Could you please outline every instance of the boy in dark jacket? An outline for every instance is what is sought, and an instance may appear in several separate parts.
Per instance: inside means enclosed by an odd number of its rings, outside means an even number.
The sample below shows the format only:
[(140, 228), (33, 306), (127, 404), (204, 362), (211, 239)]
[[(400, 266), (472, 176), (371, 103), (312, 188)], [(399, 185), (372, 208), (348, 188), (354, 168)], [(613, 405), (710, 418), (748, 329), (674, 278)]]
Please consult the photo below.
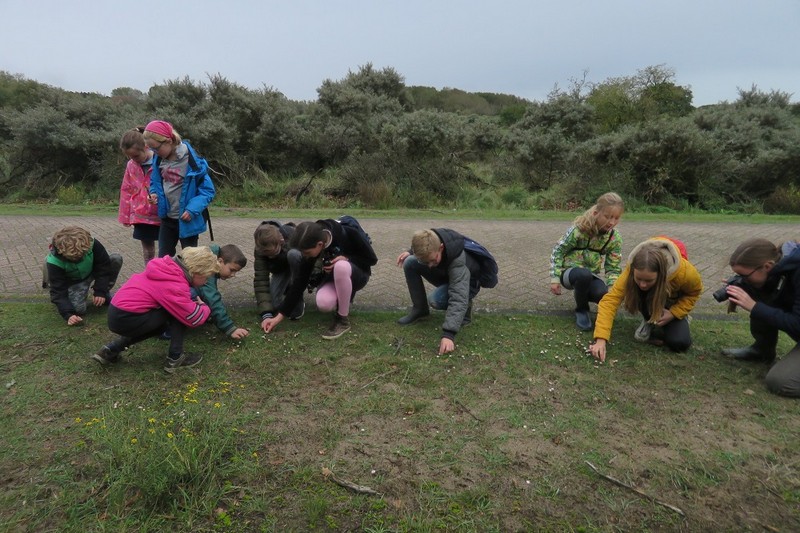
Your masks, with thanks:
[[(463, 236), (454, 230), (443, 228), (420, 230), (414, 234), (410, 251), (403, 252), (397, 259), (397, 265), (403, 267), (412, 302), (412, 308), (409, 314), (399, 319), (398, 324), (405, 325), (410, 324), (430, 314), (429, 307), (446, 310), (445, 320), (442, 327), (442, 335), (438, 354), (444, 354), (455, 350), (454, 339), (460, 328), (471, 322), (472, 300), (479, 291), (480, 265), (476, 259), (465, 251)], [(423, 278), (437, 287), (427, 298)]]
[(229, 315), (225, 307), (220, 293), (217, 286), (217, 279), (227, 280), (235, 276), (247, 263), (247, 259), (237, 246), (230, 244), (221, 247), (213, 244), (209, 246), (212, 253), (218, 257), (219, 267), (219, 272), (208, 277), (206, 283), (197, 289), (198, 296), (208, 305), (211, 311), (211, 318), (220, 331), (234, 339), (238, 340), (246, 337), (249, 333), (248, 329), (237, 327)]
[[(289, 248), (288, 242), (294, 232), (296, 226), (292, 223), (282, 224), (274, 220), (262, 222), (254, 232), (254, 279), (253, 283), (258, 312), (261, 322), (268, 318), (273, 318), (283, 302), (287, 290), (292, 280), (297, 274), (303, 256), (299, 250)], [(288, 317), (292, 320), (298, 320), (304, 315), (305, 303), (302, 297)]]
[(60, 315), (67, 321), (67, 325), (71, 326), (81, 323), (86, 312), (88, 292), (93, 281), (93, 305), (99, 307), (107, 304), (110, 299), (110, 290), (115, 283), (122, 266), (123, 260), (122, 255), (115, 253), (109, 255), (104, 246), (97, 240), (92, 238), (88, 231), (78, 226), (68, 226), (55, 233), (50, 246), (50, 252), (46, 258), (44, 287), (49, 286), (51, 302), (55, 304)]

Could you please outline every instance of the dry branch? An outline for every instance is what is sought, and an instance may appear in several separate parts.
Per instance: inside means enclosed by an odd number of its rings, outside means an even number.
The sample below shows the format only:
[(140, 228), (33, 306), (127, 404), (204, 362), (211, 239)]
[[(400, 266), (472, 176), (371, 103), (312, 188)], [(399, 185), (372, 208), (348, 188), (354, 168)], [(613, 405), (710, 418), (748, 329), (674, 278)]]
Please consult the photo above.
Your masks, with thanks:
[(602, 473), (589, 461), (584, 462), (597, 474), (603, 478), (617, 485), (632, 491), (641, 496), (657, 504), (665, 507), (677, 513), (683, 517), (687, 516), (682, 510), (676, 507), (661, 501), (649, 495), (638, 489), (612, 477)]
[(382, 496), (381, 494), (367, 486), (360, 485), (344, 480), (337, 478), (333, 472), (326, 467), (323, 467), (322, 472), (323, 476), (328, 479), (341, 486), (357, 493), (371, 495)]

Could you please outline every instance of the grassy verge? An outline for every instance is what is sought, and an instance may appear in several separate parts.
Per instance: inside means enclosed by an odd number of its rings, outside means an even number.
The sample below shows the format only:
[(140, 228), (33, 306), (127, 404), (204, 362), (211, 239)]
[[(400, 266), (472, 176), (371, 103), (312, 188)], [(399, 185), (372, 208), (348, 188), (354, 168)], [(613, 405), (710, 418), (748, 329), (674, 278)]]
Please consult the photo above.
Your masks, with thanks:
[[(102, 311), (91, 312), (84, 327), (66, 328), (48, 304), (5, 303), (0, 310), (0, 354), (3, 442), (0, 454), (0, 531), (295, 531), (310, 530), (417, 531), (799, 529), (800, 491), (796, 401), (769, 395), (761, 385), (766, 367), (733, 363), (717, 355), (718, 347), (749, 342), (746, 321), (694, 320), (695, 345), (688, 354), (670, 354), (659, 348), (632, 342), (636, 320), (618, 319), (608, 362), (601, 366), (583, 353), (589, 335), (575, 332), (570, 318), (518, 315), (480, 316), (459, 335), (456, 353), (437, 357), (439, 316), (405, 328), (394, 325), (396, 314), (356, 313), (352, 331), (333, 343), (319, 338), (330, 317), (311, 311), (298, 323), (284, 323), (269, 337), (255, 331), (239, 343), (223, 338), (209, 325), (188, 337), (186, 347), (206, 354), (200, 366), (170, 377), (160, 370), (167, 344), (152, 339), (133, 347), (116, 367), (102, 368), (88, 358), (109, 336)], [(609, 481), (590, 469), (587, 460), (604, 473), (684, 512), (685, 516)], [(348, 483), (370, 488), (378, 495), (345, 487)]]
[[(260, 207), (248, 208), (223, 207), (215, 205), (211, 208), (212, 216), (263, 218), (265, 215), (285, 219), (308, 219), (337, 217), (345, 213), (364, 218), (421, 218), (456, 220), (555, 220), (572, 221), (580, 212), (556, 211), (545, 211), (525, 209), (385, 209), (381, 210), (357, 208), (301, 209), (272, 209)], [(638, 212), (628, 210), (623, 217), (631, 221), (690, 222), (767, 223), (800, 223), (800, 216), (791, 215), (727, 214), (695, 212)], [(51, 204), (0, 204), (0, 215), (42, 215), (44, 206), (48, 216), (116, 216), (118, 208), (116, 203), (107, 204), (75, 205)]]

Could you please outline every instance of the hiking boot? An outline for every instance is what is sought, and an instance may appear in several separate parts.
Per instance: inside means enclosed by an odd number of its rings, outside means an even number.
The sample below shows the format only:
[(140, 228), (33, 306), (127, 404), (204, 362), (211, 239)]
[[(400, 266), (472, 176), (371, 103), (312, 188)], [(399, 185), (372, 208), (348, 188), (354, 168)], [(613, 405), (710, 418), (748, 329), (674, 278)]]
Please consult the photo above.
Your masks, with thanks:
[(578, 328), (582, 331), (591, 331), (593, 326), (591, 318), (588, 311), (575, 311), (576, 320), (576, 324)]
[(336, 339), (346, 332), (350, 330), (351, 327), (349, 317), (340, 315), (336, 312), (333, 323), (329, 329), (322, 335), (322, 339), (331, 340)]
[(99, 351), (91, 356), (91, 360), (92, 359), (103, 365), (116, 364), (120, 359), (120, 353), (114, 351), (107, 346), (103, 346)]
[(188, 368), (197, 365), (202, 359), (202, 355), (194, 353), (182, 352), (178, 358), (167, 357), (165, 362), (164, 369), (167, 372), (172, 374), (178, 369), (184, 367)]
[(397, 320), (397, 324), (402, 325), (408, 325), (430, 315), (429, 309), (419, 310), (421, 309), (412, 308), (410, 312), (406, 315)]
[(726, 348), (721, 350), (722, 354), (732, 359), (740, 361), (746, 361), (770, 363), (774, 360), (775, 356), (773, 355), (770, 357), (761, 353), (752, 346), (741, 348)]
[(635, 340), (642, 342), (649, 342), (654, 325), (654, 324), (646, 320), (642, 320), (641, 324), (637, 328), (634, 335)]
[(467, 309), (462, 320), (461, 326), (462, 328), (468, 325), (472, 322), (472, 301), (470, 301)]

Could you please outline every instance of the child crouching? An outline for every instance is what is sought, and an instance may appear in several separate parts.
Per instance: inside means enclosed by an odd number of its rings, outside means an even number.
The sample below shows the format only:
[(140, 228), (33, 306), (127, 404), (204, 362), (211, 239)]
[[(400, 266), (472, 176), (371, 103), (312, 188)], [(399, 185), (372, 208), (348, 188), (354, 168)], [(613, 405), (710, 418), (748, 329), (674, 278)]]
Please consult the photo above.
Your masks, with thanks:
[(187, 247), (174, 257), (167, 256), (149, 261), (144, 272), (135, 274), (119, 289), (112, 299), (108, 313), (108, 326), (111, 331), (121, 336), (101, 348), (92, 358), (102, 365), (118, 363), (121, 352), (130, 346), (151, 337), (158, 337), (167, 328), (170, 334), (170, 345), (163, 369), (171, 374), (181, 367), (191, 367), (202, 361), (202, 355), (184, 352), (184, 336), (187, 327), (198, 327), (206, 322), (211, 312), (209, 307), (198, 298), (192, 300), (191, 287), (199, 288), (204, 285), (209, 277), (219, 272), (220, 266), (216, 255), (207, 247)]

